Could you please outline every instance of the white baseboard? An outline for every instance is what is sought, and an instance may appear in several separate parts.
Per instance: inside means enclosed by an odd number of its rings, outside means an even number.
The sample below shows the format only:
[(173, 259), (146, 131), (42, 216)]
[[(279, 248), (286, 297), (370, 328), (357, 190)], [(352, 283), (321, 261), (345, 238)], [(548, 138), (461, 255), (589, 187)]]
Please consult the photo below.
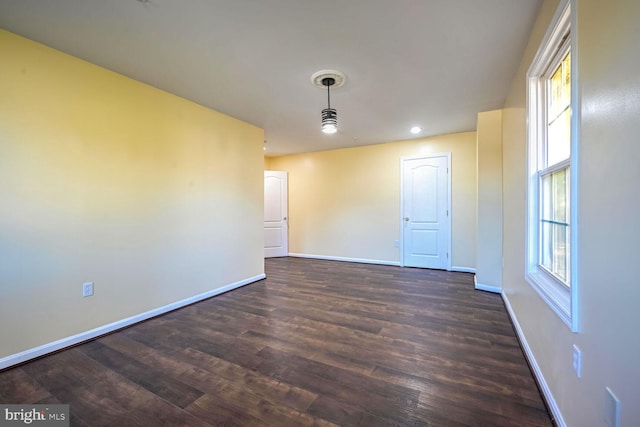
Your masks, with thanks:
[[(399, 266), (402, 264), (398, 261), (378, 260), (356, 258), (341, 257), (333, 256), (317, 255), (309, 254), (293, 253), (289, 253), (288, 256), (293, 257), (319, 259), (337, 261), (383, 265)], [(452, 266), (448, 271), (471, 273), (475, 273), (476, 272), (475, 268), (466, 267), (462, 267)], [(500, 290), (497, 291), (499, 294)]]
[(360, 263), (374, 264), (381, 265), (385, 265), (400, 266), (400, 262), (395, 261), (377, 260), (356, 258), (352, 258), (331, 256), (317, 255), (308, 254), (292, 253), (287, 254), (292, 257), (307, 258), (329, 260), (334, 261), (338, 261)]
[(44, 355), (69, 347), (97, 337), (160, 315), (206, 299), (252, 283), (265, 278), (265, 273), (249, 278), (188, 298), (133, 316), (105, 325), (71, 336), (11, 355), (5, 357), (0, 360), (0, 370), (13, 366)]
[(563, 419), (562, 415), (559, 408), (543, 375), (523, 332), (513, 309), (506, 294), (502, 291), (501, 295), (510, 318), (513, 324), (525, 354), (531, 368), (541, 390), (545, 398), (547, 404), (551, 412), (555, 422), (558, 427), (565, 427), (567, 426)]
[(459, 272), (472, 273), (476, 273), (476, 269), (475, 268), (465, 267), (451, 266), (450, 270), (449, 271)]
[(474, 287), (476, 290), (480, 290), (494, 293), (501, 294), (503, 290), (499, 287), (488, 285), (482, 284), (477, 282), (477, 276), (474, 276)]

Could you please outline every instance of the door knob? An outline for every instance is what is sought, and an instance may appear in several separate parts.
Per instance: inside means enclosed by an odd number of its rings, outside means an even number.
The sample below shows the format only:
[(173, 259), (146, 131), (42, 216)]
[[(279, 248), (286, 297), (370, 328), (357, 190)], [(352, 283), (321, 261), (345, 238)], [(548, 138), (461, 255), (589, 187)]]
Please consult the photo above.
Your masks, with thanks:
[(404, 217), (404, 221), (408, 221), (411, 219), (408, 217)]

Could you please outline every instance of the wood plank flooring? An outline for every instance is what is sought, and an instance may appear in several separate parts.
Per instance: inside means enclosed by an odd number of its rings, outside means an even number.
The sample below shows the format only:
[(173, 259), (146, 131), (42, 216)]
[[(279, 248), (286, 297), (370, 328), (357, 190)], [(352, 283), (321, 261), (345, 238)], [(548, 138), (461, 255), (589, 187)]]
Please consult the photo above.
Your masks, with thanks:
[(0, 403), (69, 403), (72, 425), (79, 426), (523, 426), (552, 426), (550, 418), (522, 353), (500, 297), (473, 289), (472, 274), (295, 258), (266, 259), (266, 279), (67, 350), (0, 373)]

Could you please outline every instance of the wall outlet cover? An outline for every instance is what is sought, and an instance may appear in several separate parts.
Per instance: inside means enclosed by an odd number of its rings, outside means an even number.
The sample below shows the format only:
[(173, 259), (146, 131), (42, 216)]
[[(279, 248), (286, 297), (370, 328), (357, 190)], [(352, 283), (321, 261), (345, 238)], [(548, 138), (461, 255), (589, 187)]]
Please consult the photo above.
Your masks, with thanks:
[(575, 345), (573, 345), (573, 368), (575, 373), (578, 378), (581, 378), (582, 356), (582, 353), (580, 349)]
[(606, 425), (610, 427), (620, 427), (620, 402), (613, 392), (609, 387), (606, 387), (606, 398), (605, 419)]
[(83, 283), (82, 291), (83, 293), (83, 297), (85, 297), (92, 296), (94, 291), (93, 290), (93, 282), (85, 282), (87, 283)]

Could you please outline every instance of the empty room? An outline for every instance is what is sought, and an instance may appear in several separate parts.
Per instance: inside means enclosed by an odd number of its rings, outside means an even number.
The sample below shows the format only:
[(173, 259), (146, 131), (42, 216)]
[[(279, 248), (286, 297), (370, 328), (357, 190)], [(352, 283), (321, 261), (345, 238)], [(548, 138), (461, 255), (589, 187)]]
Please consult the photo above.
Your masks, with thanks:
[(368, 0), (311, 2), (304, 0), (0, 0), (0, 425), (81, 426), (640, 426), (640, 349), (638, 265), (640, 158), (640, 3), (635, 0)]

